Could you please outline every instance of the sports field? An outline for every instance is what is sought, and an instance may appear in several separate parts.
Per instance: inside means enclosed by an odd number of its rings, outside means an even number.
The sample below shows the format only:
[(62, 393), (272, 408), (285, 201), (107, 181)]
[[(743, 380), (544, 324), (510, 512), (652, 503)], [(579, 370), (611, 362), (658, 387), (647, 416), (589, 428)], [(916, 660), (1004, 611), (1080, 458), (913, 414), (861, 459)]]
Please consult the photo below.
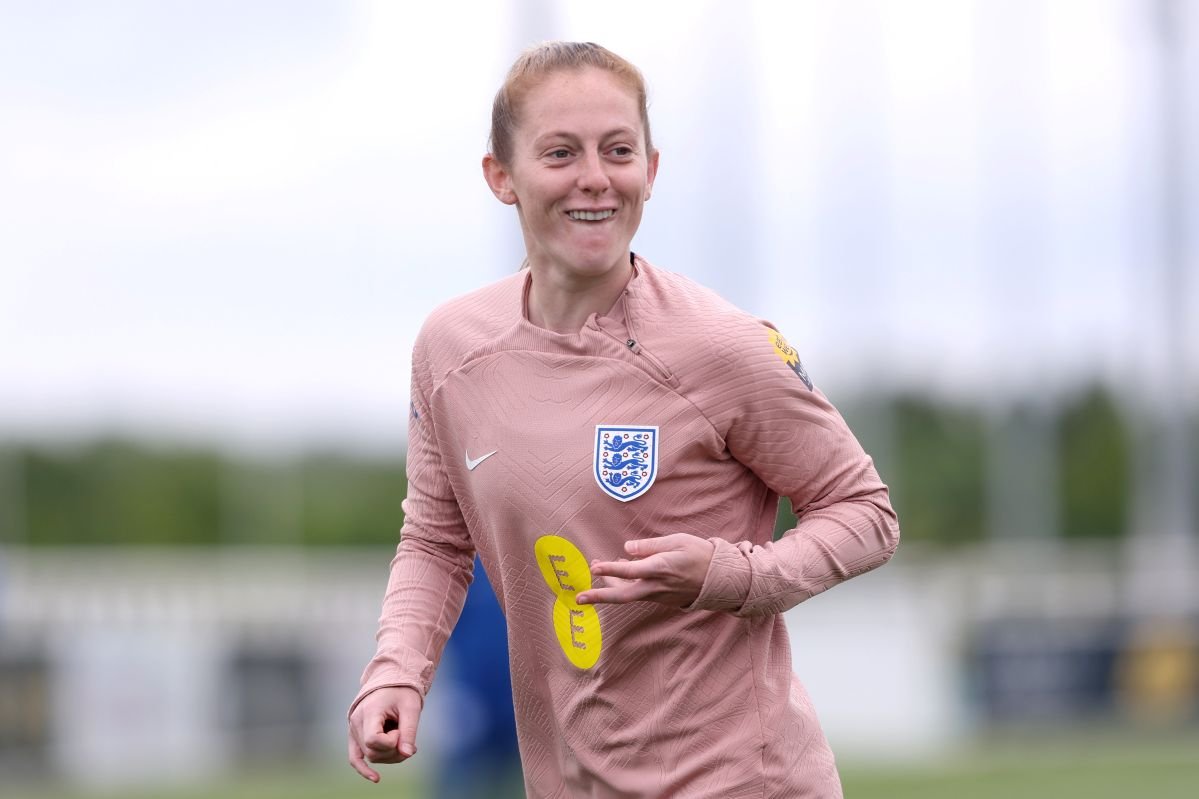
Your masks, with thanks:
[[(1059, 739), (1037, 735), (1022, 742), (1009, 740), (985, 746), (978, 745), (933, 765), (917, 767), (842, 766), (845, 794), (850, 799), (990, 799), (1017, 797), (1024, 799), (1126, 799), (1131, 796), (1158, 799), (1192, 799), (1199, 794), (1199, 732), (1182, 736), (1075, 736)], [(58, 786), (5, 787), (5, 799), (77, 799), (100, 796), (127, 799), (340, 799), (344, 797), (371, 797), (393, 799), (418, 799), (426, 795), (419, 782), (406, 778), (401, 768), (384, 769), (384, 782), (372, 786), (345, 767), (331, 765), (321, 768), (304, 768), (245, 776), (187, 788), (154, 787), (138, 791), (123, 790), (97, 794)]]
[(1165, 737), (1154, 734), (1137, 735), (1103, 733), (1046, 739), (1037, 733), (1022, 741), (1007, 739), (974, 746), (954, 757), (921, 767), (885, 768), (842, 766), (845, 795), (854, 799), (993, 799), (1017, 797), (1024, 799), (1124, 799), (1128, 797), (1152, 797), (1156, 799), (1192, 799), (1199, 794), (1199, 734)]

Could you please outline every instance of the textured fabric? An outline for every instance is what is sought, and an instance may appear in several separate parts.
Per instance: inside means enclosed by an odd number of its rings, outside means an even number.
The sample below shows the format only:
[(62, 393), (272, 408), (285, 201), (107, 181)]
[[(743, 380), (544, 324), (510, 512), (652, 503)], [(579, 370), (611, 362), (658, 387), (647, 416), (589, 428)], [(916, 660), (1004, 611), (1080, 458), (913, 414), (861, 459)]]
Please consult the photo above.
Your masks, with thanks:
[[(609, 313), (592, 316), (578, 334), (557, 334), (526, 321), (527, 270), (443, 305), (429, 317), (414, 348), (406, 518), (383, 606), (376, 655), (365, 671), (359, 698), (382, 686), (409, 685), (427, 694), (440, 653), (462, 606), (476, 548), (505, 611), (522, 761), (529, 797), (840, 797), (836, 766), (807, 695), (792, 671), (789, 640), (780, 613), (843, 580), (883, 564), (896, 548), (899, 533), (884, 484), (838, 413), (810, 382), (793, 349), (768, 325), (740, 311), (701, 286), (636, 258), (634, 277)], [(651, 602), (578, 607), (573, 596), (591, 585), (588, 561), (620, 559), (626, 540), (682, 532), (711, 539), (717, 546), (701, 593), (691, 608), (679, 610)], [(652, 427), (657, 469), (650, 487), (628, 502), (602, 489), (596, 426)], [(772, 543), (779, 494), (790, 498), (800, 522), (796, 528)]]

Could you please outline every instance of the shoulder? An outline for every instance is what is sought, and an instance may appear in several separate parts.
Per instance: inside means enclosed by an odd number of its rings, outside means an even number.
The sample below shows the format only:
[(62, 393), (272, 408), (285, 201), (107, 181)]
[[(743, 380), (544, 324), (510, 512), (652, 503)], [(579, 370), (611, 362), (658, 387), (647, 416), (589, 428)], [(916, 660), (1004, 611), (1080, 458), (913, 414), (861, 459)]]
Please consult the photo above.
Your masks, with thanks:
[(654, 267), (639, 260), (642, 271), (636, 285), (634, 323), (645, 345), (660, 354), (685, 383), (689, 377), (695, 382), (709, 384), (717, 374), (743, 379), (782, 370), (800, 378), (805, 386), (811, 386), (798, 355), (772, 323), (740, 309), (710, 289), (685, 276)]
[(417, 337), (414, 349), (414, 359), (425, 363), (435, 381), (466, 361), (472, 351), (494, 339), (514, 325), (520, 318), (522, 297), (527, 273), (522, 271), (504, 277), (491, 284), (444, 302), (432, 311), (426, 319)]
[(745, 312), (735, 306), (710, 289), (684, 275), (655, 266), (638, 255), (636, 262), (639, 271), (638, 276), (630, 288), (642, 313), (648, 316), (663, 314), (679, 316), (691, 319), (702, 319), (709, 322), (748, 316)]

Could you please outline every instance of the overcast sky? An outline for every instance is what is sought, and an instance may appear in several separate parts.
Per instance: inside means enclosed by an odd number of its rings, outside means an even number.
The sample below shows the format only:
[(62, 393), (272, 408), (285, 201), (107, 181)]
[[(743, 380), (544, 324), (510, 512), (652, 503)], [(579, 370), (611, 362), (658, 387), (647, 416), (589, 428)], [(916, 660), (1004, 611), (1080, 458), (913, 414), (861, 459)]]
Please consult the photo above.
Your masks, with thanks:
[[(421, 321), (436, 304), (511, 272), (521, 257), (515, 213), (492, 198), (480, 176), (491, 98), (520, 46), (548, 37), (595, 40), (635, 61), (647, 75), (662, 170), (634, 248), (662, 267), (686, 273), (781, 327), (833, 400), (896, 387), (922, 387), (954, 395), (1011, 397), (1051, 393), (1092, 377), (1155, 391), (1180, 372), (1193, 398), (1199, 337), (1195, 153), (1176, 170), (1191, 200), (1179, 220), (1191, 235), (1184, 279), (1168, 292), (1162, 281), (1162, 120), (1157, 41), (1148, 0), (932, 0), (771, 3), (626, 2), (584, 3), (216, 2), (0, 2), (0, 436), (67, 434), (114, 428), (253, 444), (319, 441), (392, 447), (404, 438), (410, 348)], [(1163, 298), (1182, 296), (1184, 365), (1166, 358)], [(1175, 28), (1188, 36), (1188, 73), (1199, 74), (1195, 7)], [(1198, 141), (1194, 80), (1184, 129)]]

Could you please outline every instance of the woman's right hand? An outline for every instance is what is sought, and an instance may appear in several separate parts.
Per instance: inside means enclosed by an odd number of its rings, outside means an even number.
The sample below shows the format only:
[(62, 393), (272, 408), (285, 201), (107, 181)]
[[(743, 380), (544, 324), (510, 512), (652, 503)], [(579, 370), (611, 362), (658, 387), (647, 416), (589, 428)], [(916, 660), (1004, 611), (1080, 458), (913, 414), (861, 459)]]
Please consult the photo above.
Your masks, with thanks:
[(368, 694), (354, 709), (349, 719), (349, 735), (348, 748), (350, 765), (363, 777), (377, 784), (380, 774), (366, 763), (401, 763), (416, 753), (416, 734), (422, 707), (422, 698), (417, 690), (405, 686), (380, 688)]

